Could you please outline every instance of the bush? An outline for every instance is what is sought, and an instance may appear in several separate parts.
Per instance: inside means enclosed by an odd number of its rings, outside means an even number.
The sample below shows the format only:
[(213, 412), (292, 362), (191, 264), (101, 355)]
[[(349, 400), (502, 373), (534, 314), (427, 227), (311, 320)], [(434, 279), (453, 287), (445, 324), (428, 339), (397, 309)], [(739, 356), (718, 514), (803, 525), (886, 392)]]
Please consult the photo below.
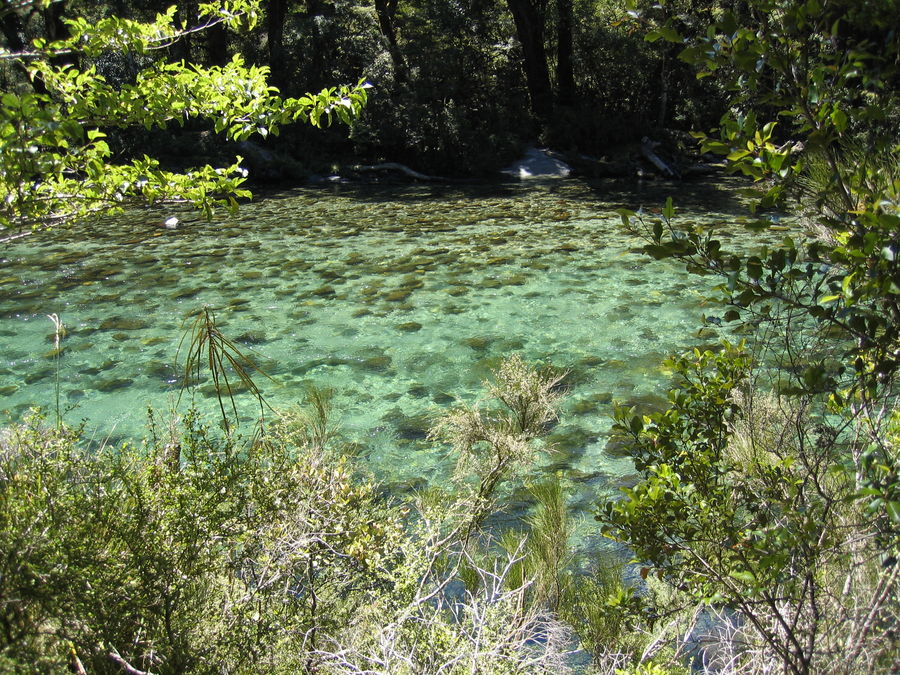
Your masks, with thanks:
[(348, 459), (312, 441), (291, 417), (281, 419), (262, 441), (242, 447), (236, 440), (215, 440), (189, 415), (177, 446), (83, 448), (75, 431), (45, 427), (37, 416), (4, 431), (2, 439), (2, 539), (3, 655), (19, 670), (43, 670), (48, 660), (59, 668), (75, 654), (94, 672), (118, 672), (120, 659), (139, 669), (161, 673), (206, 671), (228, 663), (228, 670), (266, 669), (282, 658), (281, 649), (300, 653), (305, 642), (314, 645), (318, 631), (345, 621), (363, 591), (381, 585), (386, 564), (399, 553), (396, 544), (401, 532), (397, 516), (381, 502), (372, 483), (358, 480)]
[[(404, 505), (390, 502), (335, 443), (329, 429), (327, 396), (312, 393), (310, 410), (282, 414), (254, 439), (243, 441), (233, 429), (214, 435), (191, 414), (164, 430), (153, 420), (151, 439), (141, 447), (89, 447), (76, 429), (49, 426), (36, 414), (0, 434), (0, 669), (20, 672), (75, 671), (179, 673), (198, 672), (361, 672), (379, 664), (388, 672), (468, 672), (473, 664), (492, 666), (491, 672), (564, 672), (566, 632), (537, 602), (526, 602), (532, 579), (509, 573), (522, 557), (512, 552), (501, 567), (476, 565), (492, 545), (479, 526), (494, 507), (499, 486), (520, 479), (533, 452), (532, 445), (555, 410), (554, 378), (536, 373), (515, 357), (502, 365), (490, 390), (497, 402), (452, 413), (438, 433), (460, 450), (459, 485)], [(478, 589), (457, 593), (462, 566), (483, 579)]]

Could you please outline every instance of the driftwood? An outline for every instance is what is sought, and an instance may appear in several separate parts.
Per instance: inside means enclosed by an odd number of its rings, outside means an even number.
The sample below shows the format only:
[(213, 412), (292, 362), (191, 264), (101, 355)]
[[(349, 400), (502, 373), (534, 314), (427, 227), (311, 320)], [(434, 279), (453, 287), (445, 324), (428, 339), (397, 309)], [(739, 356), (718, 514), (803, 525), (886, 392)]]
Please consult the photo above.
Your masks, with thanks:
[(9, 242), (28, 236), (33, 232), (27, 230), (26, 232), (22, 232), (14, 235), (10, 235), (6, 237), (0, 239), (0, 244), (8, 243)]
[(114, 647), (110, 646), (110, 651), (107, 656), (115, 663), (128, 675), (153, 675), (153, 673), (146, 671), (142, 671), (129, 664), (119, 653)]
[(647, 137), (643, 137), (641, 144), (641, 154), (649, 161), (665, 176), (671, 178), (679, 178), (680, 174), (663, 161), (654, 151), (656, 147), (660, 144), (651, 140)]
[(420, 173), (403, 164), (392, 162), (387, 162), (374, 165), (357, 165), (352, 167), (353, 171), (366, 172), (388, 170), (398, 171), (417, 180), (426, 181), (444, 181), (441, 177), (432, 176)]

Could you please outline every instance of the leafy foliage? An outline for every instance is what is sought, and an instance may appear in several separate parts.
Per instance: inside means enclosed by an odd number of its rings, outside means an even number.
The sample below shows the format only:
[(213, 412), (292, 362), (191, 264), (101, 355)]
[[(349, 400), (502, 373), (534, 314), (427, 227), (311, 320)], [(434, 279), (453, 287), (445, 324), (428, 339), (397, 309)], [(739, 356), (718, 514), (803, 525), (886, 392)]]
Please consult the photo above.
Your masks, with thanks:
[(133, 55), (148, 55), (192, 33), (221, 23), (230, 27), (253, 26), (261, 9), (259, 1), (229, 0), (218, 3), (202, 3), (201, 14), (207, 22), (194, 28), (176, 28), (174, 6), (148, 23), (113, 17), (94, 22), (81, 18), (67, 20), (69, 37), (58, 41), (36, 40), (31, 51), (5, 55), (20, 62), (33, 82), (40, 83), (39, 91), (5, 92), (0, 100), (0, 228), (28, 228), (118, 208), (136, 200), (152, 203), (174, 199), (187, 200), (208, 216), (218, 206), (236, 207), (238, 199), (250, 196), (241, 186), (246, 176), (239, 159), (228, 168), (204, 166), (182, 174), (162, 170), (158, 162), (146, 156), (126, 164), (115, 164), (103, 130), (140, 125), (147, 129), (204, 119), (233, 140), (278, 133), (282, 125), (300, 121), (319, 127), (336, 120), (348, 124), (358, 116), (368, 97), (365, 82), (286, 99), (267, 83), (268, 67), (248, 66), (239, 54), (222, 66), (205, 66), (151, 59), (131, 82), (111, 84), (94, 66), (60, 63), (60, 57), (77, 55), (83, 64), (115, 51)]
[(733, 608), (749, 625), (740, 632), (747, 649), (768, 650), (789, 672), (802, 673), (824, 670), (836, 653), (841, 653), (848, 673), (890, 660), (895, 645), (890, 635), (870, 625), (871, 616), (892, 617), (897, 610), (882, 591), (896, 585), (897, 567), (880, 553), (879, 528), (863, 510), (854, 475), (838, 463), (849, 442), (838, 428), (813, 418), (810, 399), (783, 399), (748, 387), (749, 361), (743, 351), (727, 348), (720, 354), (694, 352), (671, 363), (682, 382), (670, 395), (670, 408), (654, 415), (636, 416), (621, 409), (615, 429), (630, 438), (629, 446), (643, 480), (626, 492), (624, 501), (607, 504), (600, 516), (609, 535), (626, 540), (644, 566), (642, 576), (654, 572), (703, 604)]
[(319, 446), (308, 444), (288, 417), (274, 427), (264, 441), (246, 451), (214, 439), (189, 416), (175, 465), (140, 449), (106, 447), (88, 451), (79, 448), (77, 433), (44, 428), (37, 417), (4, 431), (2, 439), (3, 561), (3, 658), (22, 670), (49, 661), (64, 664), (69, 643), (93, 672), (116, 672), (113, 652), (135, 667), (156, 672), (206, 671), (214, 663), (227, 663), (235, 670), (268, 669), (280, 655), (272, 650), (284, 640), (312, 639), (324, 623), (340, 623), (347, 590), (378, 586), (382, 567), (400, 532), (396, 518), (383, 510), (373, 484), (357, 480), (348, 461)]
[(895, 247), (900, 215), (897, 175), (897, 33), (891, 29), (891, 2), (844, 13), (845, 3), (796, 0), (757, 0), (710, 14), (705, 32), (697, 30), (698, 16), (665, 14), (666, 6), (632, 10), (635, 17), (653, 26), (648, 38), (682, 45), (681, 59), (699, 67), (699, 78), (717, 78), (733, 95), (715, 135), (697, 134), (703, 150), (724, 155), (730, 168), (757, 181), (751, 193), (760, 216), (749, 227), (766, 229), (774, 223), (763, 210), (794, 196), (811, 236), (786, 238), (779, 246), (746, 256), (727, 251), (714, 234), (679, 227), (671, 198), (657, 220), (622, 210), (623, 225), (644, 238), (649, 256), (682, 260), (692, 271), (720, 276), (725, 322), (744, 321), (756, 359), (743, 347), (685, 355), (669, 364), (679, 378), (666, 411), (646, 416), (619, 410), (615, 429), (624, 437), (642, 478), (618, 503), (603, 505), (598, 516), (608, 534), (632, 546), (643, 576), (656, 575), (719, 613), (731, 633), (721, 641), (733, 648), (727, 667), (761, 672), (770, 667), (793, 673), (878, 671), (894, 661), (898, 644), (888, 627), (897, 619), (897, 459), (892, 439), (896, 392), (898, 333)]
[(533, 460), (536, 440), (545, 432), (545, 425), (556, 418), (558, 402), (561, 396), (557, 387), (563, 376), (542, 373), (528, 366), (517, 354), (502, 363), (496, 374), (496, 382), (485, 386), (495, 405), (486, 410), (477, 406), (461, 408), (452, 411), (442, 418), (432, 431), (432, 438), (450, 443), (458, 457), (456, 477), (464, 483), (473, 477), (477, 477), (477, 486), (466, 485), (471, 494), (470, 505), (473, 516), (467, 527), (468, 531), (479, 525), (490, 512), (490, 501), (496, 493), (499, 485)]
[[(567, 631), (528, 594), (533, 578), (511, 573), (521, 557), (513, 552), (498, 566), (482, 566), (491, 539), (475, 550), (484, 533), (478, 526), (493, 495), (474, 504), (469, 489), (392, 504), (340, 446), (329, 431), (327, 395), (311, 394), (309, 410), (284, 413), (248, 444), (233, 432), (220, 436), (201, 425), (193, 412), (163, 431), (152, 416), (151, 438), (145, 447), (86, 447), (78, 430), (48, 427), (36, 416), (0, 433), (0, 669), (40, 673), (80, 664), (90, 672), (294, 672), (470, 672), (474, 666), (500, 673), (563, 673)], [(546, 402), (542, 379), (516, 359), (500, 369), (497, 389), (534, 428)], [(452, 587), (464, 567), (482, 581), (462, 597)], [(495, 465), (475, 463), (466, 484), (479, 483), (479, 471), (496, 474)], [(515, 477), (508, 464), (501, 466), (504, 481)], [(518, 438), (518, 426), (507, 431)]]

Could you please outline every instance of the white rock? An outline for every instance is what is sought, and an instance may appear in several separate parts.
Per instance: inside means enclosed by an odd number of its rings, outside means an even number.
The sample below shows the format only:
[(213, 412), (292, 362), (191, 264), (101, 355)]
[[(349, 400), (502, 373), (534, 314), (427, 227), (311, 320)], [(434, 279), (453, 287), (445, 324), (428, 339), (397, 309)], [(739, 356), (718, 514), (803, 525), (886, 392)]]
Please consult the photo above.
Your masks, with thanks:
[(506, 175), (518, 179), (547, 178), (565, 178), (571, 174), (572, 168), (564, 162), (552, 156), (548, 150), (531, 147), (526, 152), (522, 159), (500, 172)]

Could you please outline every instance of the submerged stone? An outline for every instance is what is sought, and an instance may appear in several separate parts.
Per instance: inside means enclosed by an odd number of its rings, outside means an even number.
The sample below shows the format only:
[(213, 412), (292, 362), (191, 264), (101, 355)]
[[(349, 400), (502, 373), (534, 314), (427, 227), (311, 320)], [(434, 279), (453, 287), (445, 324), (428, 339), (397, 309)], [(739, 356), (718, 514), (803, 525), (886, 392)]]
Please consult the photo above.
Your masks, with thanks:
[(647, 414), (661, 411), (667, 409), (669, 405), (668, 399), (660, 394), (652, 393), (645, 393), (630, 397), (625, 401), (624, 406), (628, 408), (634, 407), (639, 414)]
[(98, 366), (93, 366), (82, 369), (77, 372), (84, 375), (93, 376), (110, 369), (115, 367), (116, 363), (112, 360), (108, 360)]
[(608, 438), (603, 452), (611, 457), (620, 458), (629, 456), (630, 439), (620, 435), (614, 434)]
[(420, 331), (422, 327), (422, 324), (413, 321), (400, 324), (394, 327), (399, 331), (408, 333)]
[(171, 296), (174, 299), (185, 299), (193, 297), (205, 289), (201, 287), (191, 287), (193, 288), (188, 288), (177, 291)]
[(95, 385), (94, 389), (100, 392), (109, 392), (127, 387), (133, 384), (133, 380), (129, 378), (112, 378), (108, 379), (102, 380)]
[(428, 389), (425, 385), (418, 384), (411, 387), (406, 392), (411, 396), (415, 398), (426, 398), (428, 395)]
[(515, 274), (503, 278), (501, 281), (503, 285), (512, 286), (521, 286), (526, 284), (528, 280), (527, 276), (523, 274)]
[(142, 319), (121, 317), (117, 316), (106, 319), (100, 325), (101, 330), (129, 331), (134, 330), (142, 330), (150, 327), (150, 323)]
[(411, 295), (411, 291), (403, 289), (398, 289), (387, 293), (383, 296), (386, 301), (391, 302), (400, 302), (404, 301)]
[(462, 340), (463, 344), (471, 348), (477, 352), (486, 352), (488, 349), (495, 340), (495, 338), (490, 336), (476, 336)]
[(497, 349), (502, 353), (506, 354), (506, 353), (518, 351), (524, 349), (525, 343), (521, 338), (509, 338), (500, 341), (497, 345)]
[(199, 388), (200, 393), (207, 397), (221, 397), (225, 398), (247, 392), (250, 390), (249, 386), (239, 379), (232, 381), (229, 379), (228, 386), (221, 380), (219, 388), (211, 382)]
[(572, 412), (577, 415), (584, 415), (597, 412), (599, 408), (599, 402), (589, 399), (583, 399), (575, 402), (571, 407)]
[(174, 366), (170, 363), (159, 361), (150, 361), (144, 370), (148, 376), (161, 380), (168, 383), (172, 383), (177, 380), (179, 376)]
[(268, 339), (265, 333), (260, 330), (251, 330), (243, 333), (236, 338), (236, 341), (248, 345), (257, 345), (267, 343)]
[(32, 384), (46, 378), (51, 377), (55, 372), (54, 368), (49, 367), (48, 367), (27, 373), (23, 379), (26, 384)]
[(369, 357), (363, 360), (362, 365), (365, 370), (376, 372), (384, 372), (388, 370), (392, 363), (392, 358), (387, 355), (377, 355), (375, 356)]
[(333, 297), (336, 293), (335, 289), (329, 285), (324, 285), (312, 291), (311, 294), (318, 297)]
[(405, 415), (399, 408), (394, 408), (383, 416), (382, 421), (393, 427), (399, 439), (409, 441), (418, 441), (426, 439), (432, 425), (432, 417), (428, 414), (422, 414), (410, 416)]
[(584, 368), (594, 368), (602, 365), (605, 363), (605, 359), (597, 356), (592, 355), (590, 356), (584, 357), (578, 361), (578, 366)]

